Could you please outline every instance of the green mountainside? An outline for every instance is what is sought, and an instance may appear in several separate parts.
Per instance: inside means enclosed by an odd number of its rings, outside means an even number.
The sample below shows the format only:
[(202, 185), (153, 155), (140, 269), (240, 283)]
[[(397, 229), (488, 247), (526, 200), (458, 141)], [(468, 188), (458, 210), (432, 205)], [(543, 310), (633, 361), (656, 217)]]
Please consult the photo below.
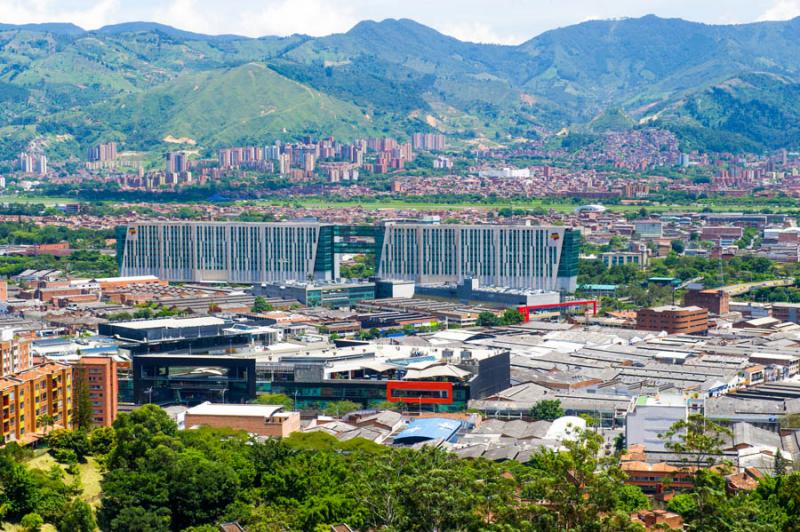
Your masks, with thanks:
[(461, 136), (494, 139), (530, 138), (567, 127), (601, 132), (651, 123), (674, 129), (689, 148), (738, 150), (800, 147), (800, 131), (797, 126), (800, 71), (800, 20), (719, 26), (649, 16), (637, 19), (588, 22), (547, 32), (515, 47), (462, 42), (411, 20), (366, 21), (346, 33), (317, 38), (302, 36), (252, 38), (202, 35), (148, 22), (130, 22), (87, 32), (71, 24), (0, 25), (0, 159), (10, 158), (34, 135), (52, 136), (66, 145), (58, 154), (78, 153), (97, 140), (116, 139), (127, 149), (156, 151), (166, 149), (166, 136), (191, 138), (208, 150), (223, 144), (291, 139), (306, 134), (331, 134), (344, 139), (370, 134), (405, 135), (413, 130), (430, 129)]

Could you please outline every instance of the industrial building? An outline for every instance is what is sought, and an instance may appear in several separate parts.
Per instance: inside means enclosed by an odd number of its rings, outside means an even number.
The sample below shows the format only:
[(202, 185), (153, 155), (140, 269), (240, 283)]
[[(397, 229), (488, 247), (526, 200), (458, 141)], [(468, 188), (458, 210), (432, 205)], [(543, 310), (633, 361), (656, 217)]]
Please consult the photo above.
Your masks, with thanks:
[(118, 231), (118, 254), (122, 275), (154, 275), (164, 280), (178, 282), (221, 282), (256, 284), (294, 281), (335, 280), (339, 278), (339, 256), (348, 253), (372, 253), (376, 256), (377, 276), (381, 278), (412, 281), (419, 284), (442, 283), (459, 283), (468, 278), (477, 279), (482, 285), (525, 289), (570, 292), (576, 289), (580, 236), (577, 231), (561, 226), (493, 225), (459, 225), (392, 222), (375, 226), (352, 226), (305, 222), (279, 223), (203, 222), (153, 222), (135, 224)]

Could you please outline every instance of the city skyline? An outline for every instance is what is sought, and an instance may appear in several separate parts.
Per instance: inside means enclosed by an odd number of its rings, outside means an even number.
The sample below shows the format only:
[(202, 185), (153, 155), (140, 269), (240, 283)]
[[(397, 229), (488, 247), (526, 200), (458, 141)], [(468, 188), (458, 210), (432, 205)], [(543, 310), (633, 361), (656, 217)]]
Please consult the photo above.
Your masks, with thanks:
[(0, 0), (0, 22), (10, 24), (54, 22), (70, 22), (87, 29), (96, 29), (105, 25), (142, 20), (167, 24), (184, 30), (210, 34), (234, 34), (251, 37), (300, 33), (316, 36), (345, 32), (362, 20), (382, 20), (388, 18), (410, 18), (461, 40), (503, 44), (518, 44), (549, 30), (590, 20), (635, 17), (651, 14), (712, 24), (735, 24), (773, 20), (786, 20), (800, 15), (800, 0), (710, 1), (698, 5), (687, 0), (672, 1), (652, 0), (645, 2), (630, 0), (566, 0), (558, 3), (551, 0), (500, 1), (491, 3), (492, 10), (487, 10), (488, 3), (481, 0), (431, 2), (427, 0), (412, 0), (399, 4), (395, 2), (358, 0), (344, 2), (337, 0), (237, 0), (235, 4), (241, 16), (229, 17), (231, 5), (209, 0), (174, 0), (164, 3), (147, 0), (134, 3), (121, 0), (35, 0)]

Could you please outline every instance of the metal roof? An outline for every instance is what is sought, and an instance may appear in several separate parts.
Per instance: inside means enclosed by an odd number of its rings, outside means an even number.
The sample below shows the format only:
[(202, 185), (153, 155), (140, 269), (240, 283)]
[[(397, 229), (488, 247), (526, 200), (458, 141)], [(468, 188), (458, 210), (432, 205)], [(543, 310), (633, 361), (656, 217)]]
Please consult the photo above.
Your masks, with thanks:
[(398, 444), (410, 444), (439, 439), (446, 441), (450, 440), (462, 426), (461, 421), (444, 418), (424, 418), (413, 420), (407, 428), (394, 437), (394, 442)]

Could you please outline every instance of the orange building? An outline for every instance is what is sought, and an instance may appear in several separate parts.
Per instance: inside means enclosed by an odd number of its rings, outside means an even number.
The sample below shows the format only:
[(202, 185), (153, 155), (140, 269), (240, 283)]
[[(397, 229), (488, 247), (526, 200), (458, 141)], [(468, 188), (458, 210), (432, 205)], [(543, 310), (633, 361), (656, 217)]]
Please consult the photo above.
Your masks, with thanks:
[(83, 356), (73, 366), (73, 380), (77, 388), (79, 382), (88, 388), (88, 393), (92, 406), (92, 421), (94, 426), (111, 426), (116, 418), (118, 411), (118, 364), (113, 358), (102, 356)]
[[(0, 422), (0, 443), (5, 444), (11, 441), (17, 441), (24, 444), (34, 441), (53, 428), (67, 428), (71, 427), (72, 395), (72, 371), (69, 366), (53, 362), (35, 366), (5, 377), (0, 378), (0, 401), (2, 405), (2, 412)], [(42, 416), (50, 416), (53, 421), (45, 420)]]
[(184, 423), (187, 429), (196, 426), (206, 426), (214, 428), (227, 428), (246, 431), (251, 434), (275, 438), (286, 437), (295, 432), (300, 430), (301, 421), (299, 412), (283, 412), (283, 407), (278, 405), (234, 404), (216, 404), (207, 402), (188, 409), (185, 414)]
[(690, 289), (684, 296), (683, 304), (686, 306), (695, 306), (707, 309), (710, 313), (718, 315), (727, 314), (730, 310), (730, 294), (723, 290), (718, 289), (700, 290), (694, 290)]
[(26, 337), (21, 337), (12, 329), (2, 329), (0, 332), (0, 377), (7, 376), (31, 367), (33, 363), (30, 352), (31, 339)]
[(709, 327), (709, 313), (707, 309), (694, 306), (685, 307), (667, 306), (642, 309), (637, 312), (636, 328), (640, 330), (656, 331), (657, 332), (664, 331), (670, 334), (682, 334), (705, 333)]

